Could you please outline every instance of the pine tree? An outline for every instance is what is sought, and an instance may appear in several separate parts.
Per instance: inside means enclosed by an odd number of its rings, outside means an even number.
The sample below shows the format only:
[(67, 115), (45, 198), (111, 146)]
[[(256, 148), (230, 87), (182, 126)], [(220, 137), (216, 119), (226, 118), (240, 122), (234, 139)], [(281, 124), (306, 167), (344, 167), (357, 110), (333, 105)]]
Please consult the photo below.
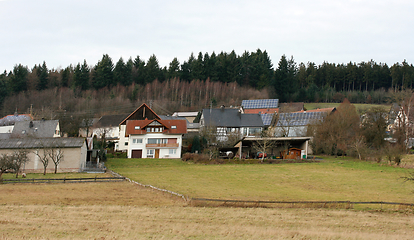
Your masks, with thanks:
[(169, 67), (167, 71), (167, 79), (171, 79), (178, 78), (180, 73), (180, 64), (177, 58), (175, 58), (171, 61), (173, 62), (170, 62)]
[(148, 83), (149, 83), (157, 79), (160, 81), (164, 80), (163, 79), (161, 75), (161, 69), (160, 69), (158, 61), (155, 55), (153, 54), (149, 59), (146, 65), (145, 66), (145, 71), (146, 75), (145, 82)]
[(7, 72), (6, 71), (2, 74), (0, 74), (0, 111), (3, 107), (3, 104), (4, 100), (8, 94), (8, 91), (6, 83), (7, 76)]
[(78, 63), (74, 70), (73, 83), (75, 88), (80, 88), (81, 90), (85, 90), (89, 89), (90, 70), (86, 62), (86, 60), (84, 60), (84, 62), (82, 66)]
[(102, 58), (97, 64), (94, 68), (94, 70), (92, 80), (92, 87), (96, 89), (99, 89), (116, 85), (115, 81), (114, 80), (113, 70), (114, 66), (112, 60), (107, 53)]
[(132, 74), (133, 82), (143, 85), (145, 84), (145, 61), (142, 61), (138, 55), (134, 60), (133, 69), (133, 76)]
[(37, 70), (38, 81), (36, 89), (40, 91), (43, 90), (47, 89), (48, 84), (49, 80), (49, 74), (45, 61), (44, 61), (42, 65), (38, 67), (37, 66), (36, 72)]
[(295, 79), (296, 72), (296, 68), (295, 63), (293, 59), (293, 57), (289, 60), (288, 61), (285, 55), (283, 55), (280, 60), (278, 65), (278, 69), (276, 69), (275, 74), (275, 82), (274, 87), (277, 94), (280, 102), (285, 102), (290, 100), (291, 94), (295, 92), (296, 88), (295, 90), (296, 84), (295, 85), (296, 77)]
[(69, 85), (69, 80), (71, 72), (71, 71), (70, 67), (66, 67), (61, 73), (61, 87), (68, 87)]
[(27, 89), (28, 76), (29, 72), (28, 68), (20, 64), (15, 66), (11, 75), (9, 79), (9, 84), (10, 88), (13, 93), (18, 93), (22, 91), (26, 91)]

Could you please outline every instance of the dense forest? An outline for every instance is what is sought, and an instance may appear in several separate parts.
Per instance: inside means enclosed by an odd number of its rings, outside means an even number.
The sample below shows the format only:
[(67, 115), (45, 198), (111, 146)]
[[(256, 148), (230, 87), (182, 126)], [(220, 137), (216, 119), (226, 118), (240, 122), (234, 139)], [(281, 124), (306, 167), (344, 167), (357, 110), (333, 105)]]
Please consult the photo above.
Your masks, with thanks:
[[(81, 63), (61, 69), (49, 69), (45, 62), (30, 68), (21, 64), (16, 65), (13, 70), (0, 75), (0, 110), (3, 115), (17, 111), (24, 112), (31, 107), (43, 112), (60, 110), (68, 112), (91, 111), (98, 108), (112, 109), (108, 106), (133, 106), (137, 102), (152, 101), (167, 112), (181, 110), (198, 110), (203, 107), (218, 104), (235, 105), (240, 104), (242, 99), (255, 98), (279, 98), (281, 102), (303, 101), (308, 102), (341, 102), (345, 97), (356, 103), (381, 103), (392, 102), (396, 92), (412, 88), (414, 81), (414, 66), (405, 61), (388, 66), (387, 64), (377, 63), (372, 60), (359, 63), (338, 64), (325, 62), (319, 66), (312, 62), (296, 64), (293, 57), (281, 56), (277, 66), (273, 65), (267, 52), (259, 49), (255, 52), (245, 52), (240, 56), (234, 52), (217, 54), (199, 53), (196, 58), (192, 53), (187, 61), (180, 63), (176, 57), (170, 62), (168, 67), (160, 67), (155, 54), (145, 61), (138, 56), (127, 60), (120, 58), (116, 63), (106, 54), (93, 66), (88, 64), (85, 60)], [(114, 107), (114, 110), (124, 109), (120, 107)]]

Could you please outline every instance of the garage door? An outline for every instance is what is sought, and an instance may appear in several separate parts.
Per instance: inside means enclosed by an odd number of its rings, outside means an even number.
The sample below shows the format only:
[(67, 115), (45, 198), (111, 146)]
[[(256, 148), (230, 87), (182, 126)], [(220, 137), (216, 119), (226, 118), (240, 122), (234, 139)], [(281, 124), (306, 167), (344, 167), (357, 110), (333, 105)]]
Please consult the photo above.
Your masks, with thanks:
[(142, 150), (132, 150), (132, 158), (142, 158)]

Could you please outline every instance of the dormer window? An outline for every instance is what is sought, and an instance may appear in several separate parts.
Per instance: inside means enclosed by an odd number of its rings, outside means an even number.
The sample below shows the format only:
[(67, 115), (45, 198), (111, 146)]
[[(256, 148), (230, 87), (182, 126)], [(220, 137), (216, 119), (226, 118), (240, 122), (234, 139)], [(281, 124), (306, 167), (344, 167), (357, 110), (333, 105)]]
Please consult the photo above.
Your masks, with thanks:
[(178, 128), (174, 125), (170, 127), (172, 128), (170, 129), (174, 129)]
[(140, 130), (140, 126), (135, 126), (135, 130)]

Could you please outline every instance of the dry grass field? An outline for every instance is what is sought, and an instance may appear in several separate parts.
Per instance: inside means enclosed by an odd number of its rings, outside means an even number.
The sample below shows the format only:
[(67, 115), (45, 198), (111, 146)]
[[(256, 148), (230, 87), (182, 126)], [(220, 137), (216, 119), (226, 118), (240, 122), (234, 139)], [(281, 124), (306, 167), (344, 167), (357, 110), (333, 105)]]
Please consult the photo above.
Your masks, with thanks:
[(380, 212), (329, 209), (253, 208), (190, 207), (180, 198), (138, 186), (128, 182), (111, 183), (32, 184), (0, 185), (0, 239), (411, 239), (414, 235), (414, 214), (408, 211)]
[[(333, 209), (297, 208), (277, 208), (213, 207), (203, 207), (197, 204), (185, 202), (182, 198), (125, 181), (123, 182), (89, 183), (14, 184), (0, 184), (0, 239), (412, 239), (414, 235), (414, 213), (412, 208), (371, 208), (377, 210)], [(393, 167), (360, 162), (349, 162), (342, 159), (312, 164), (286, 165), (230, 165), (216, 166), (185, 164), (178, 161), (155, 160), (151, 161), (125, 159), (118, 162), (109, 161), (108, 165), (117, 165), (118, 169), (127, 172), (134, 179), (179, 192), (195, 196), (226, 196), (230, 193), (238, 197), (244, 196), (248, 199), (258, 199), (246, 191), (263, 198), (263, 192), (271, 192), (271, 199), (292, 199), (292, 192), (272, 192), (269, 188), (261, 189), (259, 186), (264, 184), (259, 175), (273, 180), (275, 173), (283, 182), (272, 181), (279, 189), (297, 187), (307, 189), (311, 186), (310, 191), (303, 191), (303, 195), (300, 199), (317, 199), (321, 196), (325, 198), (324, 192), (337, 190), (338, 199), (360, 199), (354, 196), (362, 195), (362, 199), (376, 191), (382, 194), (381, 200), (405, 200), (410, 203), (414, 197), (412, 185), (403, 183), (400, 178), (408, 170)], [(251, 185), (241, 184), (242, 175), (248, 178)], [(406, 157), (403, 164), (411, 165), (414, 158)], [(213, 181), (218, 181), (213, 190), (208, 187)], [(45, 176), (37, 175), (29, 177), (57, 177), (53, 174)], [(355, 191), (367, 184), (370, 188)], [(196, 192), (203, 185), (203, 194)], [(60, 175), (60, 177), (76, 177), (69, 175)], [(7, 174), (5, 178), (13, 178)], [(327, 183), (322, 186), (319, 182)]]

